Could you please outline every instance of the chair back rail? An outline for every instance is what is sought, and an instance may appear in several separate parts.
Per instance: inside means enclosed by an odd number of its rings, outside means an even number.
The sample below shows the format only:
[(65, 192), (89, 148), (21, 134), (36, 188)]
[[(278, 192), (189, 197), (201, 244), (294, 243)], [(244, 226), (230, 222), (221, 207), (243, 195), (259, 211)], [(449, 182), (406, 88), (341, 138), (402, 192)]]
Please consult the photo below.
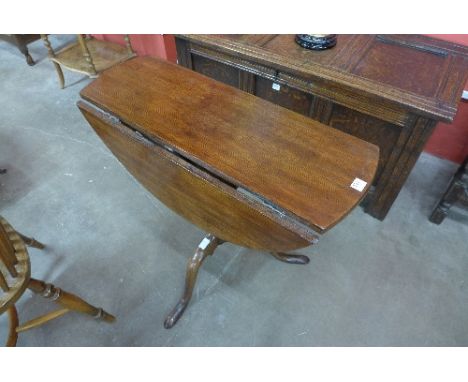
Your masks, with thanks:
[(29, 256), (25, 244), (19, 235), (9, 223), (4, 218), (0, 216), (0, 314), (6, 311), (8, 307), (15, 303), (24, 292), (28, 285), (30, 278), (30, 265)]

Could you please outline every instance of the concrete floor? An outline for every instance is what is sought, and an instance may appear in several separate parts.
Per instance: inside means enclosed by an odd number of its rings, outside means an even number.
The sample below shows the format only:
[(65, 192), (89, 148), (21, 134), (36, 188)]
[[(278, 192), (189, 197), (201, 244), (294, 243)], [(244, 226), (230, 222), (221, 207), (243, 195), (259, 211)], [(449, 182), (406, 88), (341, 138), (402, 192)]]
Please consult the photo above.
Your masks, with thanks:
[[(286, 265), (267, 255), (232, 245), (224, 245), (203, 265), (192, 302), (182, 319), (172, 330), (165, 330), (162, 325), (165, 315), (172, 309), (182, 291), (186, 261), (205, 234), (170, 211), (134, 180), (107, 149), (84, 120), (75, 105), (80, 89), (90, 81), (80, 75), (65, 71), (67, 89), (60, 90), (55, 72), (40, 41), (31, 44), (30, 53), (40, 62), (28, 68), (19, 52), (12, 46), (0, 42), (0, 168), (8, 168), (8, 173), (0, 176), (0, 213), (18, 230), (34, 236), (48, 245), (47, 251), (30, 250), (34, 277), (44, 279), (75, 293), (115, 314), (119, 319), (110, 326), (73, 313), (20, 336), (18, 346), (367, 346), (468, 346), (468, 216), (457, 209), (439, 227), (430, 223), (426, 217), (457, 166), (423, 153), (385, 222), (379, 222), (358, 208), (338, 226), (322, 237), (318, 245), (301, 251), (312, 258), (308, 266)], [(52, 304), (26, 292), (17, 305), (23, 321), (50, 309)], [(0, 319), (0, 342), (5, 339), (6, 319), (5, 314)], [(51, 38), (53, 45), (66, 43), (70, 37)]]

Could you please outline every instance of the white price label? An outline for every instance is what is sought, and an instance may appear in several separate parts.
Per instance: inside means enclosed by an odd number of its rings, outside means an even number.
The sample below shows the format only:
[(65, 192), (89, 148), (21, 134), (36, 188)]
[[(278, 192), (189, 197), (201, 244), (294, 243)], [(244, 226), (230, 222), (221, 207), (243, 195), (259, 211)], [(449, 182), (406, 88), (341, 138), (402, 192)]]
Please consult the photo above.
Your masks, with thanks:
[(367, 182), (359, 178), (355, 178), (353, 182), (351, 183), (350, 187), (360, 192), (362, 192), (366, 186), (367, 184)]
[(281, 87), (280, 84), (276, 83), (273, 83), (272, 85), (272, 89), (278, 91), (279, 91)]
[(208, 238), (204, 238), (200, 244), (199, 243), (199, 248), (203, 250), (205, 250), (210, 242), (210, 240)]

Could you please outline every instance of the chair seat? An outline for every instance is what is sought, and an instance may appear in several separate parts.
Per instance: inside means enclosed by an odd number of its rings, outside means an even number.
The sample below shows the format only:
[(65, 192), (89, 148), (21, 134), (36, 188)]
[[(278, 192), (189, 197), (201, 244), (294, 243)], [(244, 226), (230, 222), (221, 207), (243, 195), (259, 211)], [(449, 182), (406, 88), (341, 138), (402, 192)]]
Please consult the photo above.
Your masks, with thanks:
[[(130, 58), (127, 48), (118, 44), (92, 38), (85, 41), (93, 61), (94, 67), (98, 73)], [(83, 55), (83, 51), (78, 42), (76, 42), (66, 47), (54, 55), (56, 56), (49, 58), (54, 61), (70, 70), (86, 74), (88, 75), (93, 74), (89, 68), (89, 64)]]
[(5, 277), (10, 290), (5, 292), (0, 289), (0, 314), (4, 313), (5, 311), (21, 297), (28, 285), (30, 279), (31, 269), (30, 261), (27, 249), (23, 241), (10, 224), (5, 219), (0, 216), (0, 224), (6, 232), (8, 237), (14, 248), (18, 262), (15, 266), (18, 274), (16, 277), (11, 277), (4, 264), (0, 260), (0, 271)]

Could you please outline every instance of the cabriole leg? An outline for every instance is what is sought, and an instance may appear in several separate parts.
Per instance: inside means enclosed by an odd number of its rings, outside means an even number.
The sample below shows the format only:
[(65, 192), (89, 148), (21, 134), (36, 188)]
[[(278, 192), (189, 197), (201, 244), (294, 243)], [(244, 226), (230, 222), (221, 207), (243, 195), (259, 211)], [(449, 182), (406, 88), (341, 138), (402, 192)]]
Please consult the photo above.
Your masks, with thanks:
[(217, 246), (221, 245), (224, 242), (210, 233), (200, 243), (195, 253), (189, 261), (187, 267), (184, 292), (183, 295), (173, 310), (168, 315), (164, 322), (164, 327), (168, 329), (172, 328), (181, 317), (189, 303), (191, 298), (199, 269), (206, 257), (212, 255)]
[(277, 259), (283, 262), (285, 262), (291, 264), (299, 264), (303, 265), (308, 264), (310, 260), (307, 256), (303, 255), (290, 254), (279, 252), (270, 252), (271, 256), (272, 255)]

